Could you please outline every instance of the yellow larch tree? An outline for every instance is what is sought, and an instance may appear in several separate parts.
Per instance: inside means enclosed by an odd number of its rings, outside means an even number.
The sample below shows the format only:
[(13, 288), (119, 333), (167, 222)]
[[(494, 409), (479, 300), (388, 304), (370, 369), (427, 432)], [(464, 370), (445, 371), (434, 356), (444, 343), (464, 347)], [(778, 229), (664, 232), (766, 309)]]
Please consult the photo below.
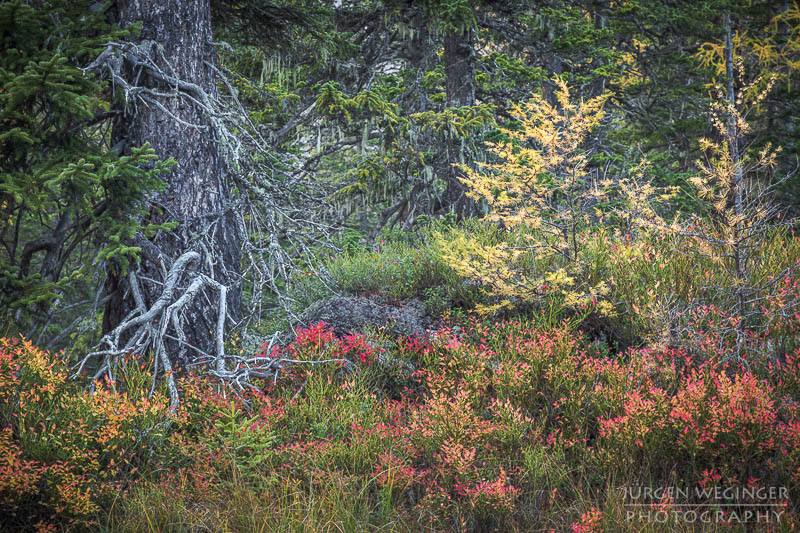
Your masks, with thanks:
[(634, 190), (630, 184), (623, 187), (619, 180), (601, 180), (588, 164), (592, 153), (586, 146), (590, 133), (602, 122), (607, 94), (573, 104), (567, 84), (557, 77), (556, 106), (540, 97), (515, 105), (509, 110), (519, 128), (499, 128), (504, 140), (488, 143), (488, 150), (498, 162), (478, 163), (477, 169), (461, 166), (465, 176), (462, 180), (470, 189), (469, 196), (488, 205), (488, 213), (483, 220), (501, 229), (501, 237), (478, 238), (461, 233), (448, 239), (441, 249), (445, 258), (460, 275), (480, 282), (493, 297), (492, 303), (479, 309), (486, 313), (525, 302), (535, 302), (554, 295), (561, 297), (566, 308), (585, 308), (591, 305), (602, 314), (613, 312), (611, 303), (604, 300), (609, 290), (604, 282), (591, 283), (585, 278), (581, 254), (593, 223), (603, 216), (596, 206), (608, 199), (608, 191), (613, 187)]

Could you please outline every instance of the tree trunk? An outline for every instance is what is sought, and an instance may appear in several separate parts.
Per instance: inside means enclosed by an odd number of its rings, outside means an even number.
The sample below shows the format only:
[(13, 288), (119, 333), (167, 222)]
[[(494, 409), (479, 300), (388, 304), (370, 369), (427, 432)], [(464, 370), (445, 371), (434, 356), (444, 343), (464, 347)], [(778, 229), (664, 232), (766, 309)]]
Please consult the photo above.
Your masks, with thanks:
[[(128, 59), (122, 69), (130, 84), (160, 93), (152, 97), (161, 105), (128, 105), (124, 114), (114, 125), (111, 144), (125, 147), (138, 146), (148, 142), (162, 159), (173, 158), (177, 164), (165, 179), (167, 186), (164, 191), (149, 199), (149, 211), (143, 223), (178, 223), (172, 231), (159, 231), (144, 250), (138, 272), (145, 304), (149, 306), (158, 298), (165, 271), (176, 258), (189, 250), (199, 252), (202, 258), (185, 277), (184, 287), (201, 272), (229, 288), (227, 300), (229, 315), (236, 319), (240, 311), (239, 271), (240, 267), (240, 240), (230, 208), (230, 192), (225, 173), (225, 165), (219, 149), (219, 139), (206, 111), (198, 102), (164, 78), (153, 73), (160, 69), (166, 76), (198, 86), (212, 101), (218, 97), (214, 67), (215, 61), (210, 20), (209, 0), (116, 0), (117, 22), (123, 27), (136, 22), (142, 22), (142, 30), (135, 40), (143, 51), (155, 64), (157, 68), (147, 67)], [(213, 354), (213, 342), (218, 306), (215, 300), (200, 295), (185, 310), (184, 347), (172, 346), (169, 350), (172, 361), (182, 366), (197, 356), (197, 349)], [(127, 281), (117, 274), (110, 277), (107, 287), (113, 294), (104, 317), (104, 332), (113, 329), (135, 305), (130, 295), (125, 296)]]
[(741, 319), (740, 328), (744, 328), (744, 322), (747, 312), (747, 306), (744, 286), (746, 278), (745, 261), (742, 238), (743, 226), (743, 172), (739, 148), (739, 135), (736, 112), (737, 104), (737, 97), (735, 88), (733, 44), (732, 40), (733, 34), (730, 13), (724, 15), (725, 35), (726, 93), (728, 108), (727, 138), (733, 169), (731, 196), (728, 201), (733, 204), (735, 219), (732, 229), (733, 233), (734, 258), (737, 281), (736, 285), (738, 313)]
[[(472, 41), (473, 30), (468, 27), (461, 30), (450, 29), (445, 37), (444, 54), (446, 85), (446, 107), (474, 106), (476, 97), (476, 88), (474, 68), (474, 54)], [(446, 143), (447, 153), (447, 167), (444, 171), (446, 178), (446, 187), (442, 201), (444, 208), (453, 211), (460, 218), (472, 216), (477, 213), (477, 207), (474, 201), (466, 196), (467, 188), (459, 179), (464, 174), (453, 165), (460, 163), (468, 163), (462, 159), (461, 139), (452, 134)]]

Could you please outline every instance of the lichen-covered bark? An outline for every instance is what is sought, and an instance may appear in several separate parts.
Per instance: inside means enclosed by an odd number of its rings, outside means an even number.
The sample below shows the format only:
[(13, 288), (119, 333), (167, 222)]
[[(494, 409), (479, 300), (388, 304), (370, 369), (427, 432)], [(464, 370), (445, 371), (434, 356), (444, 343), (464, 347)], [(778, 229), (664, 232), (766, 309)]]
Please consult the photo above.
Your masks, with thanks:
[[(169, 232), (160, 232), (151, 240), (156, 249), (143, 250), (141, 267), (142, 279), (160, 280), (163, 272), (158, 255), (159, 250), (169, 262), (188, 250), (198, 251), (204, 259), (198, 269), (229, 287), (228, 311), (236, 317), (240, 307), (238, 284), (240, 247), (233, 217), (229, 210), (229, 188), (225, 178), (225, 166), (220, 153), (217, 136), (208, 119), (207, 112), (185, 92), (148, 73), (148, 69), (128, 59), (123, 69), (130, 83), (163, 94), (155, 98), (163, 106), (129, 105), (114, 127), (112, 143), (124, 148), (149, 143), (161, 158), (172, 158), (178, 163), (166, 178), (167, 189), (150, 199), (150, 212), (145, 222), (177, 222), (179, 227)], [(118, 23), (124, 27), (137, 22), (142, 24), (141, 32), (134, 38), (167, 76), (196, 85), (212, 99), (218, 96), (214, 69), (215, 59), (210, 21), (209, 0), (117, 0), (115, 6)], [(212, 353), (211, 336), (216, 319), (215, 305), (199, 297), (187, 311), (186, 332), (189, 344)], [(108, 285), (110, 291), (116, 291), (106, 310), (104, 325), (106, 331), (117, 325), (134, 305), (130, 298), (123, 298), (124, 280), (112, 275)], [(145, 282), (142, 290), (149, 305), (159, 295), (159, 285)]]

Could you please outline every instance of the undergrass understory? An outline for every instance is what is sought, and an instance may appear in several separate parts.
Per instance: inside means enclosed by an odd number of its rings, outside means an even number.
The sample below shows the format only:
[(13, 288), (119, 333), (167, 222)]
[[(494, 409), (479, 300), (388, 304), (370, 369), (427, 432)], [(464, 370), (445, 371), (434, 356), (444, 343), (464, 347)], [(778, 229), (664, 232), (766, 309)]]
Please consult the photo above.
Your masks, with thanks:
[[(3, 340), (0, 351), (0, 505), (4, 529), (134, 531), (712, 531), (796, 531), (800, 474), (800, 315), (780, 311), (800, 294), (797, 277), (778, 278), (749, 328), (733, 327), (725, 292), (708, 288), (731, 283), (712, 263), (693, 260), (677, 242), (645, 235), (632, 239), (598, 232), (591, 241), (588, 277), (610, 280), (613, 313), (600, 314), (591, 306), (567, 309), (556, 297), (495, 316), (474, 314), (473, 305), (491, 301), (491, 294), (455, 274), (440, 259), (436, 246), (389, 243), (331, 259), (328, 265), (341, 291), (395, 302), (418, 298), (441, 316), (439, 329), (411, 338), (394, 336), (380, 328), (338, 337), (322, 322), (300, 330), (291, 345), (258, 350), (261, 357), (291, 356), (301, 360), (346, 359), (351, 362), (289, 366), (276, 382), (257, 383), (258, 389), (239, 395), (200, 375), (186, 374), (179, 378), (181, 405), (173, 414), (159, 380), (152, 394), (149, 361), (130, 356), (112, 381), (96, 382), (93, 394), (82, 381), (69, 378), (69, 362), (17, 338)], [(797, 262), (800, 241), (784, 232), (764, 244), (763, 276)], [(530, 264), (528, 273), (553, 266)], [(489, 231), (478, 225), (468, 231)]]

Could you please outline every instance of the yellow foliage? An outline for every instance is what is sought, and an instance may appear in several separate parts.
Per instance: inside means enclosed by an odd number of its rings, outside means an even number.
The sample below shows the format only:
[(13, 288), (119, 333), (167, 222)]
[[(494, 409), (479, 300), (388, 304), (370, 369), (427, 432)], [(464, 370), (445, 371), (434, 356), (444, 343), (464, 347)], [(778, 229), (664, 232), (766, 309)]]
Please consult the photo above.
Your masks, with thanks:
[(596, 205), (609, 200), (612, 189), (626, 196), (634, 207), (624, 211), (624, 217), (656, 216), (647, 199), (656, 192), (648, 185), (642, 185), (646, 169), (643, 164), (630, 178), (599, 179), (596, 172), (588, 166), (591, 153), (585, 146), (588, 136), (602, 121), (609, 93), (577, 103), (573, 102), (565, 81), (556, 78), (555, 106), (541, 97), (512, 106), (510, 113), (520, 127), (515, 129), (499, 128), (505, 140), (486, 144), (497, 162), (478, 163), (477, 169), (460, 165), (465, 177), (461, 180), (471, 189), (468, 193), (473, 199), (487, 202), (490, 211), (483, 220), (501, 227), (503, 236), (493, 242), (481, 242), (462, 234), (449, 238), (441, 248), (446, 261), (461, 275), (479, 282), (493, 297), (493, 303), (479, 310), (490, 312), (519, 303), (540, 301), (555, 295), (561, 299), (566, 307), (586, 309), (589, 305), (602, 314), (613, 312), (612, 304), (603, 300), (610, 291), (605, 283), (588, 280), (581, 253), (594, 225), (603, 219), (603, 213)]
[[(701, 139), (700, 145), (706, 156), (696, 162), (700, 173), (689, 181), (697, 188), (698, 196), (705, 201), (708, 217), (696, 217), (688, 231), (676, 229), (675, 233), (689, 238), (692, 243), (689, 248), (702, 255), (713, 259), (734, 283), (729, 295), (739, 334), (760, 311), (753, 303), (765, 299), (765, 292), (792, 269), (776, 272), (773, 279), (765, 283), (758, 273), (765, 258), (761, 256), (761, 242), (779, 226), (783, 225), (778, 208), (772, 202), (772, 192), (787, 176), (771, 179), (780, 149), (774, 149), (768, 144), (758, 154), (739, 150), (749, 129), (745, 119), (747, 112), (742, 96), (725, 98), (724, 93), (720, 88), (718, 100), (711, 105), (711, 121), (721, 142)], [(751, 108), (760, 105), (778, 78), (771, 76), (764, 85), (759, 79), (741, 89), (739, 94), (748, 94)], [(763, 90), (754, 89), (763, 85)]]
[[(469, 195), (476, 200), (486, 200), (490, 208), (486, 221), (501, 222), (507, 227), (522, 226), (539, 230), (547, 235), (560, 236), (576, 209), (594, 200), (588, 181), (588, 154), (582, 148), (588, 134), (597, 126), (604, 116), (603, 106), (609, 95), (605, 94), (576, 105), (570, 101), (569, 89), (562, 80), (556, 78), (558, 109), (542, 98), (533, 99), (513, 106), (509, 114), (523, 126), (517, 130), (499, 128), (508, 140), (488, 144), (489, 151), (500, 159), (500, 163), (478, 163), (478, 171), (463, 165), (465, 177), (461, 180), (471, 189)], [(575, 253), (563, 248), (570, 260), (575, 260)]]
[[(780, 148), (774, 149), (768, 144), (757, 154), (734, 161), (730, 147), (733, 142), (739, 144), (750, 128), (744, 118), (746, 111), (724, 102), (720, 93), (718, 101), (711, 105), (711, 121), (722, 142), (701, 139), (699, 144), (706, 157), (696, 162), (700, 174), (689, 179), (690, 183), (697, 189), (698, 196), (706, 201), (713, 212), (715, 227), (707, 229), (710, 239), (716, 242), (741, 245), (742, 238), (746, 238), (758, 227), (763, 227), (776, 212), (769, 204), (767, 195), (762, 195), (757, 180), (750, 180), (746, 178), (775, 167)], [(763, 101), (777, 79), (771, 77), (764, 88), (755, 94), (751, 105), (756, 106)], [(738, 212), (734, 200), (739, 195), (742, 199)], [(734, 130), (729, 129), (729, 119), (736, 125)], [(737, 175), (742, 177), (741, 183), (737, 183)], [(757, 79), (751, 86), (760, 85)], [(696, 222), (702, 226), (702, 221)], [(736, 132), (732, 138), (732, 131)]]
[[(762, 73), (776, 73), (783, 78), (790, 79), (787, 73), (800, 68), (800, 7), (797, 2), (789, 3), (762, 28), (752, 28), (734, 32), (731, 39), (735, 64), (746, 61), (751, 68), (756, 68)], [(724, 43), (720, 40), (703, 43), (695, 55), (702, 65), (713, 68), (718, 76), (724, 77), (726, 68)], [(743, 90), (744, 95), (748, 92)]]

